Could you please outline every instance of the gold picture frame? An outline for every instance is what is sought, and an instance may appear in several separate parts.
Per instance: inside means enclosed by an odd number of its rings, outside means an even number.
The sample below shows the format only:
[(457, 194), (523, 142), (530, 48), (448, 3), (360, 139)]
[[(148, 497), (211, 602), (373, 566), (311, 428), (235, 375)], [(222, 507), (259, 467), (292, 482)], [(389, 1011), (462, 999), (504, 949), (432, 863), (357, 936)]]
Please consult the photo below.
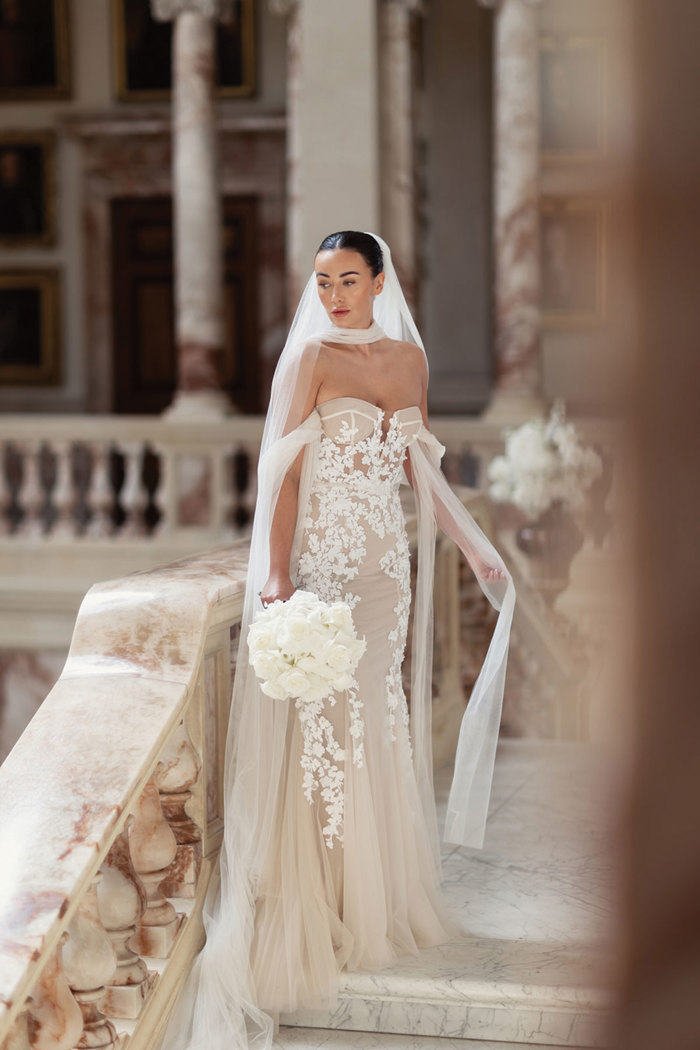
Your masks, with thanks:
[(588, 327), (603, 324), (607, 314), (607, 248), (608, 204), (604, 201), (583, 197), (557, 198), (550, 197), (540, 200), (540, 225), (542, 322), (544, 327), (567, 328)]
[(539, 51), (540, 111), (540, 147), (542, 160), (547, 163), (555, 162), (576, 163), (601, 160), (606, 156), (608, 145), (608, 41), (602, 36), (563, 36), (547, 35), (540, 38)]
[[(132, 102), (165, 100), (170, 99), (172, 22), (158, 22), (152, 17), (149, 0), (112, 0), (114, 88), (118, 101)], [(214, 92), (218, 98), (247, 97), (257, 91), (256, 81), (254, 0), (235, 0), (233, 22), (216, 24), (217, 85)]]
[(72, 89), (71, 73), (68, 0), (5, 0), (0, 6), (0, 101), (31, 101), (70, 98)]
[(61, 382), (60, 311), (60, 280), (58, 269), (2, 269), (0, 273), (0, 385), (55, 386)]
[(0, 248), (46, 247), (56, 243), (56, 135), (50, 131), (17, 130), (0, 132)]

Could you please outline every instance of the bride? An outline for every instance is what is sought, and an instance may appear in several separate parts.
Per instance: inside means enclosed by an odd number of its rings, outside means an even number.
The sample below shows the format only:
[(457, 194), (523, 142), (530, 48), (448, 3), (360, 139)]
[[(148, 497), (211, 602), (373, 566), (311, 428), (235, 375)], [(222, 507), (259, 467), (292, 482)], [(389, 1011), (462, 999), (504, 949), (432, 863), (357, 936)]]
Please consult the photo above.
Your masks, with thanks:
[[(439, 843), (432, 778), (431, 724), (432, 598), (435, 529), (437, 523), (462, 549), (484, 593), (499, 612), (491, 643), (462, 721), (444, 840), (480, 848), (483, 840), (498, 732), (515, 592), (512, 579), (496, 550), (451, 490), (438, 466), (444, 449), (430, 432), (427, 413), (428, 365), (422, 342), (403, 296), (386, 242), (371, 233), (341, 230), (322, 240), (275, 374), (260, 455), (257, 499), (224, 773), (225, 827), (217, 872), (212, 877), (202, 911), (207, 940), (178, 996), (161, 1050), (225, 1050), (269, 1047), (281, 1012), (333, 1005), (340, 971), (386, 967), (399, 957), (448, 939), (457, 932), (441, 893)], [(264, 696), (247, 659), (246, 635), (257, 610), (275, 600), (287, 600), (298, 589), (314, 591), (322, 600), (348, 603), (358, 635), (368, 642), (351, 687), (323, 702), (323, 742), (307, 737), (293, 702)], [(410, 711), (402, 686), (402, 672), (412, 594), (409, 549), (399, 488), (403, 478), (413, 488), (418, 522), (417, 577), (413, 605)]]

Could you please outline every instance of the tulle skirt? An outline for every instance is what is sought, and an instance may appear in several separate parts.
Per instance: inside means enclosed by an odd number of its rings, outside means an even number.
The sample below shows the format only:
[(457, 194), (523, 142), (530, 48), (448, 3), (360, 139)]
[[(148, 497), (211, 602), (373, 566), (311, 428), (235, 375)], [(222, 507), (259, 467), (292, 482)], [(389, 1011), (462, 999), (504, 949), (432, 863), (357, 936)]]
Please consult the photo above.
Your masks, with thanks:
[[(297, 710), (289, 712), (284, 774), (277, 786), (274, 835), (270, 836), (262, 876), (258, 879), (254, 933), (250, 961), (258, 1006), (272, 1015), (307, 1008), (327, 1007), (334, 1003), (340, 970), (379, 969), (392, 964), (397, 958), (450, 939), (456, 931), (440, 889), (440, 874), (433, 854), (413, 769), (406, 702), (400, 680), (411, 596), (409, 552), (398, 495), (382, 537), (366, 522), (364, 543), (351, 569), (344, 558), (325, 558), (318, 542), (322, 518), (312, 496), (312, 513), (303, 543), (297, 586), (318, 593), (323, 600), (349, 599), (357, 632), (368, 642), (356, 674), (363, 726), (361, 764), (352, 761), (353, 708), (345, 692), (323, 708), (338, 745), (345, 751), (342, 803), (342, 840), (327, 841), (328, 803), (321, 799), (320, 785), (316, 785), (310, 804), (305, 794), (302, 764), (305, 743)], [(355, 513), (369, 513), (368, 505), (360, 503)]]

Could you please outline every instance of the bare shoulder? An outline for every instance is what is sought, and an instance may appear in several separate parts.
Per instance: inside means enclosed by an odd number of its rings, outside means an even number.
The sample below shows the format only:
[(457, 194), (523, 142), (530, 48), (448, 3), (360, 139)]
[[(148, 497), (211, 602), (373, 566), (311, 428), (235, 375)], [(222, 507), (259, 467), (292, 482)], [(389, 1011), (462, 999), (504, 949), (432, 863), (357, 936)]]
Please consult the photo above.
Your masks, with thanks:
[(394, 340), (396, 347), (405, 357), (404, 359), (410, 362), (411, 366), (419, 370), (421, 374), (427, 374), (427, 369), (426, 356), (420, 346), (410, 341), (406, 341)]
[(411, 341), (394, 340), (392, 341), (395, 345), (396, 349), (412, 355), (417, 359), (422, 359), (424, 356), (423, 349), (415, 343)]

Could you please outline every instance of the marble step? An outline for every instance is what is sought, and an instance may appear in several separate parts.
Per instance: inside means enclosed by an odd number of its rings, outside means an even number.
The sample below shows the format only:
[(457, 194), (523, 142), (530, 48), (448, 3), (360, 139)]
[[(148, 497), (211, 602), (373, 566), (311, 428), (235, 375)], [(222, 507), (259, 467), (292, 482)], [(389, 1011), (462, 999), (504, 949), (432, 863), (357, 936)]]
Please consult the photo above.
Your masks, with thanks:
[[(378, 973), (342, 973), (337, 1006), (330, 1012), (303, 1010), (280, 1018), (281, 1025), (319, 1031), (319, 1041), (308, 1045), (390, 1047), (389, 1036), (434, 1039), (446, 1050), (452, 1041), (471, 1050), (488, 1043), (538, 1047), (606, 1047), (613, 996), (615, 957), (611, 935), (618, 899), (609, 853), (611, 812), (603, 767), (589, 747), (574, 742), (502, 740), (499, 744), (485, 847), (479, 851), (446, 846), (443, 855), (444, 887), (463, 933), (454, 941), (422, 952)], [(443, 810), (452, 773), (448, 768), (435, 776), (439, 813)], [(375, 1042), (353, 1043), (354, 1033), (364, 1033)], [(339, 1031), (338, 1043), (321, 1040), (328, 1031)]]
[[(345, 974), (341, 981), (337, 1007), (331, 1011), (302, 1010), (281, 1016), (280, 1023), (285, 1026), (438, 1038), (466, 1042), (470, 1050), (475, 1041), (547, 1047), (606, 1047), (611, 996), (585, 979), (597, 973), (599, 966), (596, 949), (583, 945), (499, 944), (489, 939), (473, 939), (421, 952), (420, 958), (380, 972)], [(561, 981), (563, 971), (570, 981)]]
[(385, 1033), (349, 1032), (338, 1030), (282, 1027), (274, 1041), (274, 1050), (568, 1050), (564, 1047), (541, 1044), (508, 1043), (478, 1040), (448, 1039), (423, 1036), (390, 1035)]

